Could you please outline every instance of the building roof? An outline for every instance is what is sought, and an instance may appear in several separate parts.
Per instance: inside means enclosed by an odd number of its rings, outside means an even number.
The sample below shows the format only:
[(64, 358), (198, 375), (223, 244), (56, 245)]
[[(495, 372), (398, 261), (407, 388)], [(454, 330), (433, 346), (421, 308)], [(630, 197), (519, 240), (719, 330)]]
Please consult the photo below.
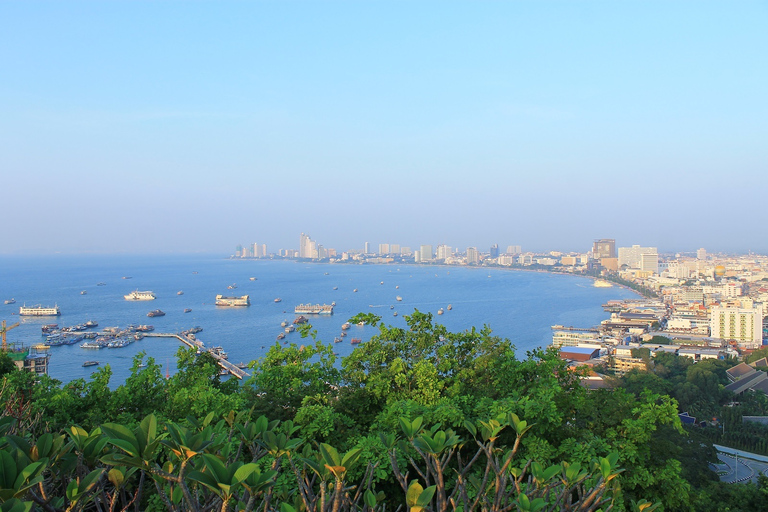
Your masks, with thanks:
[(743, 362), (735, 366), (726, 370), (727, 375), (732, 381), (740, 379), (756, 371), (756, 370), (749, 365)]
[(750, 364), (754, 367), (756, 368), (759, 367), (768, 367), (768, 358), (764, 357)]
[(752, 389), (755, 385), (763, 381), (768, 378), (768, 373), (765, 372), (752, 370), (754, 372), (726, 386), (725, 389), (733, 392), (736, 394), (740, 394), (748, 389)]

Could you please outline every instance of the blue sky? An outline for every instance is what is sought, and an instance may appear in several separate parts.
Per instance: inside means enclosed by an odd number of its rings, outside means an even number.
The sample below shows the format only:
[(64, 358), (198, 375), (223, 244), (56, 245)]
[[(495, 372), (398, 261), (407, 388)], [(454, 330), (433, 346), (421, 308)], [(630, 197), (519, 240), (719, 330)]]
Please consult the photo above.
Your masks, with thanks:
[(362, 248), (363, 241), (458, 246), (522, 245), (524, 250), (589, 250), (593, 238), (614, 237), (619, 245), (658, 246), (661, 251), (768, 251), (764, 228), (768, 173), (768, 5), (764, 2), (558, 2), (272, 1), (250, 2), (5, 2), (0, 3), (0, 165), (4, 226), (0, 253), (78, 252), (231, 252), (237, 243), (266, 242), (271, 250), (296, 247), (302, 230), (330, 248)]

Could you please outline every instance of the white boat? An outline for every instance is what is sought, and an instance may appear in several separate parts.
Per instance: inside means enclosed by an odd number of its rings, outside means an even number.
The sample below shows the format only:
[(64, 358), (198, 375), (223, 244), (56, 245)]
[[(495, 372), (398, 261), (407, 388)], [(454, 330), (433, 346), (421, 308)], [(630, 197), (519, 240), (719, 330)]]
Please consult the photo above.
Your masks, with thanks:
[(221, 295), (216, 295), (215, 306), (226, 306), (230, 307), (245, 306), (250, 306), (249, 295), (245, 295), (240, 297), (229, 297)]
[(443, 308), (440, 308), (437, 312), (438, 315), (443, 315), (444, 313), (444, 312)]
[(60, 309), (57, 305), (53, 307), (44, 307), (40, 305), (30, 307), (22, 306), (21, 305), (19, 313), (20, 316), (58, 316), (61, 314)]
[(396, 296), (396, 300), (398, 301), (402, 301), (403, 300), (401, 296)]
[(156, 299), (155, 294), (151, 291), (142, 291), (136, 290), (128, 294), (123, 296), (125, 300), (134, 301), (147, 301)]
[(15, 299), (11, 298), (13, 299), (8, 299), (4, 301), (4, 304), (8, 305), (13, 304), (16, 302)]
[(177, 292), (177, 295), (183, 295), (184, 293), (184, 292), (180, 290), (180, 291)]

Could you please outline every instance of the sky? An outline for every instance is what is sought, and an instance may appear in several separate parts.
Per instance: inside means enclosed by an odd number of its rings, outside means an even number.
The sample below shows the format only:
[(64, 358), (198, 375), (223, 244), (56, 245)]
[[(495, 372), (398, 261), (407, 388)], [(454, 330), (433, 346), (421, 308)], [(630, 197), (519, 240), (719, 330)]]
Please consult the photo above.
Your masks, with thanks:
[(660, 251), (768, 252), (765, 226), (768, 179), (768, 3), (761, 1), (717, 2), (695, 1), (327, 1), (5, 1), (0, 2), (0, 196), (2, 207), (0, 254), (69, 253), (232, 253), (237, 244), (266, 243), (270, 251), (298, 247), (300, 232), (338, 250), (362, 249), (365, 241), (409, 246), (446, 244), (457, 248), (519, 245), (525, 250), (588, 251), (595, 238), (615, 238), (618, 246), (657, 246)]

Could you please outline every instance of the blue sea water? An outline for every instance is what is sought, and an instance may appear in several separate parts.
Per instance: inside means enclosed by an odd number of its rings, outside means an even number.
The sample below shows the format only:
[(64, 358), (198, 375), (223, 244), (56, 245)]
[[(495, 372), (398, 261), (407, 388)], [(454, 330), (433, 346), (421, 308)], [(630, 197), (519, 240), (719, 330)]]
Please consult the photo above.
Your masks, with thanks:
[[(34, 257), (0, 256), (0, 301), (15, 297), (17, 304), (0, 306), (0, 319), (22, 324), (7, 333), (9, 341), (31, 345), (43, 341), (40, 326), (53, 322), (65, 327), (95, 319), (100, 327), (152, 324), (157, 332), (177, 332), (197, 325), (204, 329), (197, 337), (208, 346), (223, 345), (232, 363), (247, 362), (262, 356), (276, 341), (283, 320), (294, 320), (293, 307), (300, 303), (336, 303), (334, 316), (309, 316), (321, 340), (332, 344), (344, 322), (359, 312), (374, 312), (390, 325), (405, 326), (404, 316), (417, 310), (434, 313), (436, 321), (454, 332), (488, 324), (494, 334), (511, 340), (522, 358), (528, 350), (551, 343), (551, 325), (557, 324), (590, 327), (607, 317), (600, 305), (608, 300), (635, 297), (633, 292), (620, 288), (594, 288), (590, 279), (574, 276), (514, 270), (435, 266), (334, 264), (263, 260), (235, 260), (212, 256), (79, 256), (51, 255)], [(49, 375), (65, 382), (90, 375), (97, 367), (81, 367), (85, 360), (97, 360), (112, 367), (114, 386), (129, 376), (133, 356), (143, 350), (173, 374), (177, 339), (147, 338), (120, 349), (87, 350), (75, 345), (52, 347)], [(368, 340), (378, 329), (353, 325), (344, 341), (333, 346), (342, 357), (355, 349), (348, 341), (354, 337)], [(18, 317), (19, 305), (59, 305), (61, 317)], [(245, 308), (223, 308), (214, 306), (215, 295), (249, 295), (252, 306)], [(122, 296), (136, 289), (153, 291), (158, 298), (152, 302), (128, 302)], [(307, 344), (311, 341), (291, 332), (284, 341)], [(160, 308), (167, 316), (147, 318), (147, 312)], [(446, 310), (442, 316), (435, 315), (440, 308)]]

